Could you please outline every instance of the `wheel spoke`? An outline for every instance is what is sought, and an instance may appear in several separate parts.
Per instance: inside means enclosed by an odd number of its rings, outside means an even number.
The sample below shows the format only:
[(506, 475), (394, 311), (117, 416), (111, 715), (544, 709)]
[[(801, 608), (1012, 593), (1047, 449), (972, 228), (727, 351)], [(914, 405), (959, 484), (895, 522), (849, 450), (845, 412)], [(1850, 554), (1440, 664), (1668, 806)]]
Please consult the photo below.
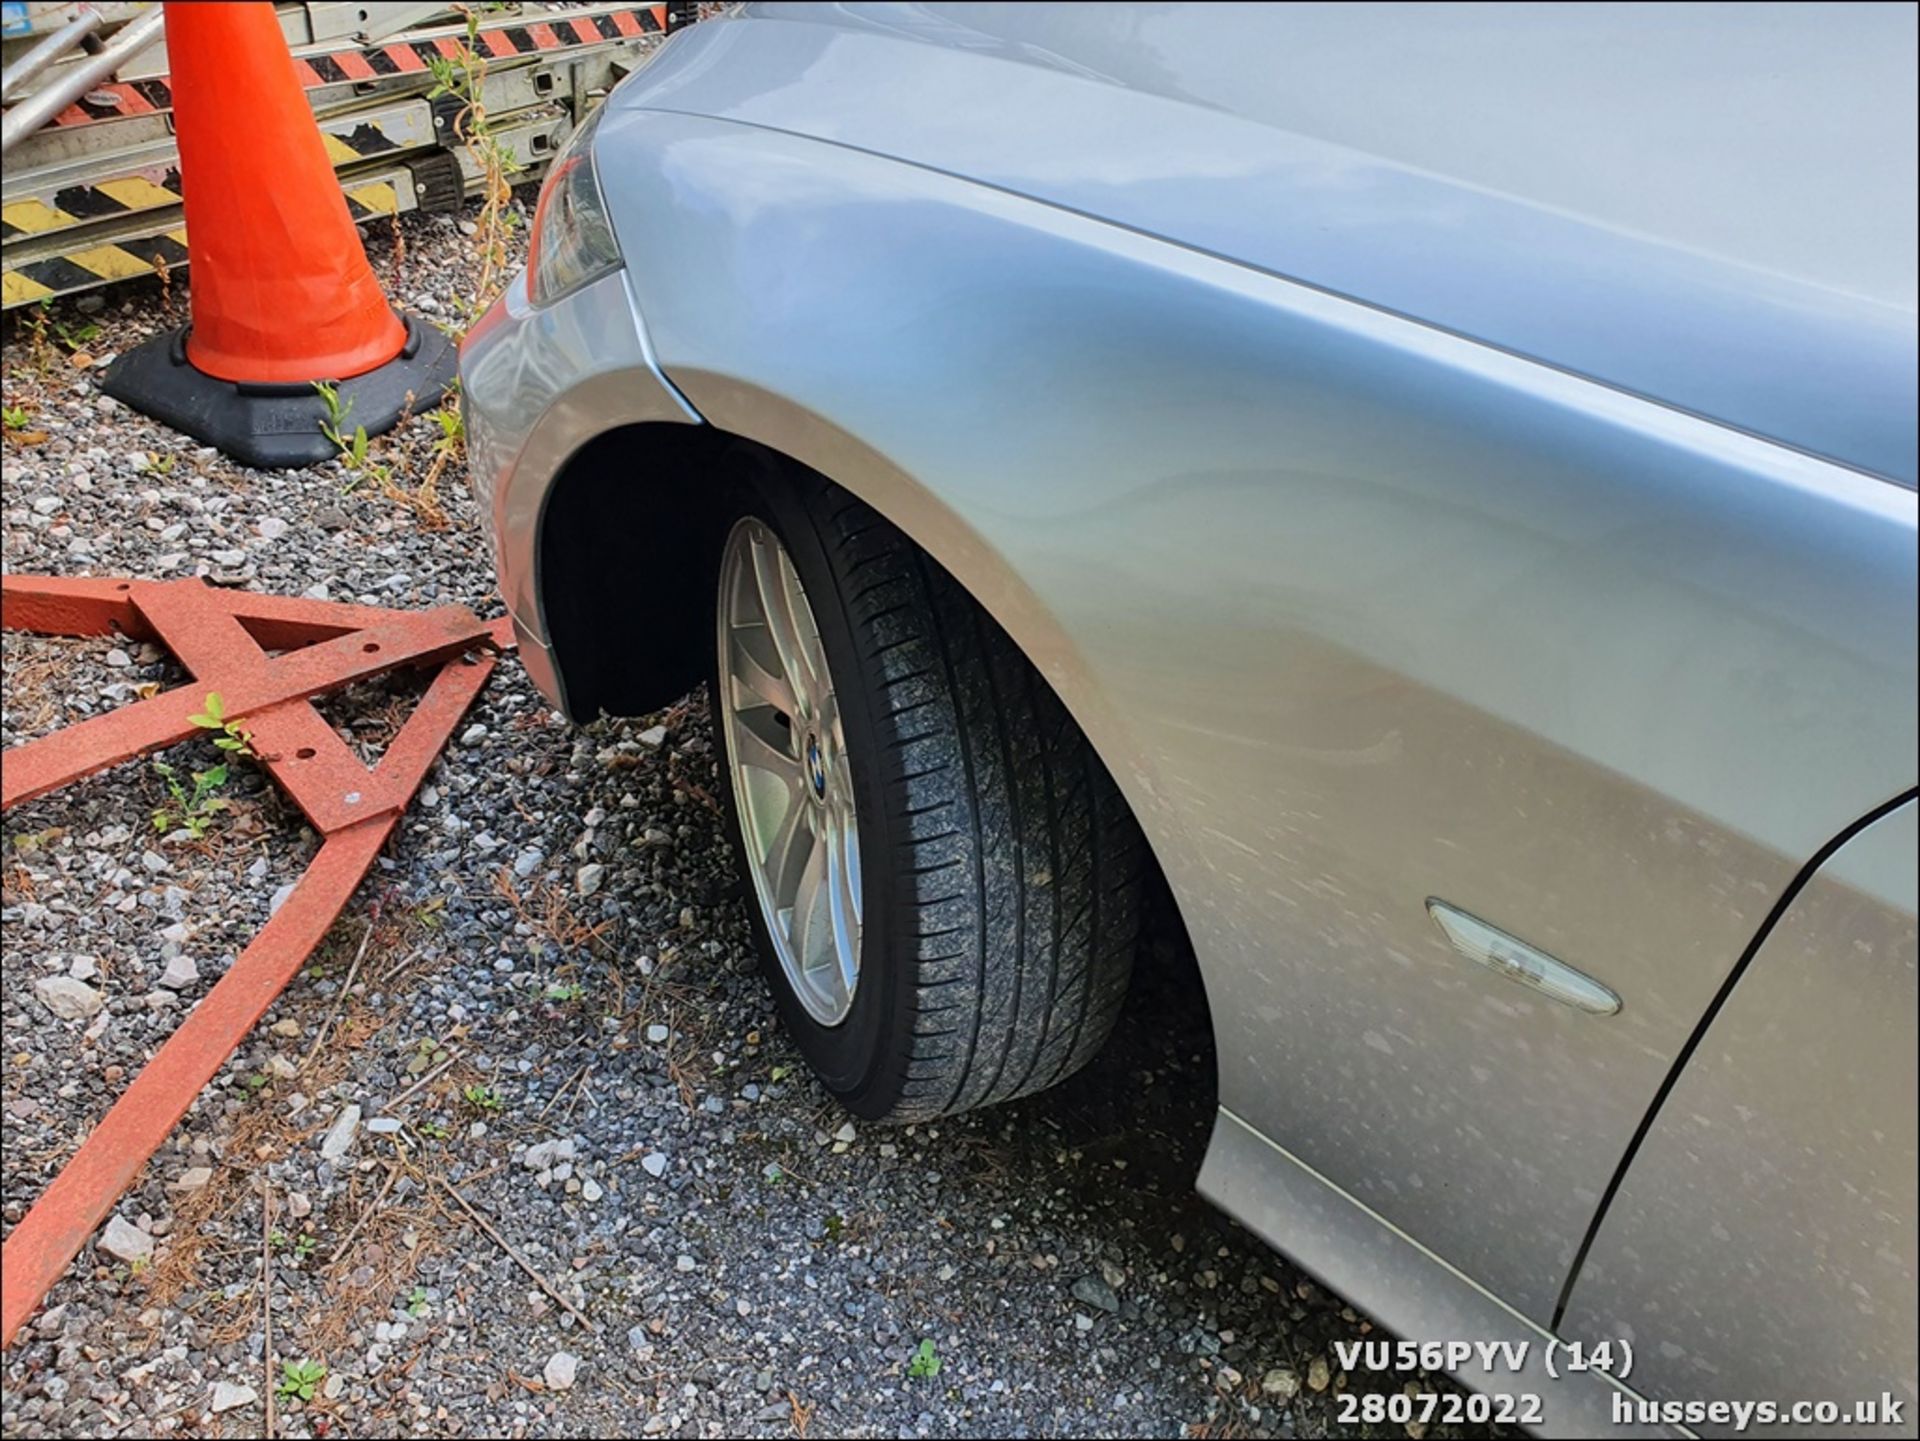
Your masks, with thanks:
[(741, 705), (742, 693), (767, 705), (784, 715), (793, 716), (798, 708), (796, 695), (785, 674), (763, 663), (748, 644), (749, 632), (730, 628), (731, 672), (735, 693), (725, 700), (737, 710), (748, 708)]
[(763, 706), (750, 711), (736, 713), (734, 720), (735, 761), (738, 766), (771, 772), (796, 789), (801, 783), (801, 761), (792, 753), (790, 731), (778, 723)]
[(807, 712), (814, 690), (808, 656), (802, 644), (793, 613), (783, 556), (773, 552), (767, 545), (755, 544), (752, 549), (752, 560), (758, 600), (768, 633), (801, 713)]
[(843, 779), (841, 786), (846, 793), (839, 796), (841, 849), (843, 853), (849, 911), (857, 931), (862, 919), (862, 878), (856, 817), (849, 788)]
[(762, 862), (776, 909), (794, 909), (803, 879), (817, 846), (809, 806), (796, 788), (789, 791), (787, 809), (766, 848)]
[(859, 962), (859, 921), (857, 900), (853, 893), (842, 826), (837, 817), (828, 826), (825, 846), (827, 900), (831, 916), (834, 951), (838, 966), (840, 983), (850, 996), (856, 982)]
[(804, 863), (798, 874), (792, 911), (794, 917), (792, 941), (799, 968), (810, 984), (818, 984), (817, 979), (809, 974), (819, 968), (821, 958), (817, 953), (824, 948), (827, 960), (832, 958), (832, 934), (822, 923), (821, 911), (828, 909), (826, 847), (809, 843)]
[(783, 550), (778, 557), (787, 614), (792, 621), (795, 644), (807, 672), (804, 687), (817, 712), (830, 704), (832, 693), (830, 677), (816, 623), (803, 588), (789, 556)]

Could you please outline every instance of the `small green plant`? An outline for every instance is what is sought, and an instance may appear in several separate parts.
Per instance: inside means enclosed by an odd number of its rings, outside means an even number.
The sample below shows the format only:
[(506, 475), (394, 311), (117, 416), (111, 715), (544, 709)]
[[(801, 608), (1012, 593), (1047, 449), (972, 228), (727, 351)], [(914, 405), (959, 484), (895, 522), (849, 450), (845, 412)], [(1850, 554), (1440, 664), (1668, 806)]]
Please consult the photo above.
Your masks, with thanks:
[(792, 1073), (792, 1066), (783, 1064), (772, 1066), (769, 1077), (771, 1082), (777, 1083), (783, 1080)]
[(324, 1363), (308, 1359), (296, 1361), (283, 1361), (282, 1376), (275, 1388), (276, 1395), (284, 1400), (310, 1402), (326, 1377), (327, 1369)]
[(33, 348), (44, 356), (48, 353), (48, 338), (49, 330), (62, 347), (71, 354), (79, 352), (101, 334), (100, 325), (91, 321), (83, 321), (76, 324), (54, 318), (52, 311), (53, 296), (41, 298), (30, 322)]
[(390, 477), (390, 469), (369, 459), (369, 437), (364, 425), (355, 426), (350, 433), (346, 428), (353, 405), (351, 397), (342, 405), (337, 386), (324, 381), (314, 381), (313, 385), (323, 402), (327, 415), (319, 424), (320, 433), (338, 450), (340, 460), (352, 477), (347, 488), (352, 490), (365, 478), (387, 481)]
[(30, 314), (28, 321), (30, 348), (36, 367), (44, 370), (51, 358), (51, 350), (48, 339), (48, 331), (51, 308), (51, 297), (43, 297)]
[(933, 1341), (929, 1339), (922, 1339), (911, 1356), (907, 1369), (907, 1376), (916, 1379), (927, 1379), (938, 1375), (942, 1365)]
[(417, 1040), (414, 1053), (405, 1065), (408, 1075), (418, 1076), (432, 1067), (447, 1061), (449, 1053), (439, 1040), (429, 1035), (421, 1037)]
[(473, 1107), (483, 1112), (496, 1113), (504, 1109), (504, 1102), (492, 1087), (478, 1084), (470, 1084), (463, 1088), (463, 1098)]
[(8, 442), (24, 446), (33, 446), (45, 443), (50, 438), (45, 430), (28, 428), (31, 423), (34, 408), (24, 404), (0, 407), (0, 432)]
[(350, 447), (350, 440), (343, 433), (343, 428), (350, 414), (353, 402), (351, 398), (342, 406), (337, 385), (322, 380), (313, 382), (313, 387), (323, 402), (327, 413), (319, 426), (320, 431), (336, 448), (344, 451)]
[(417, 1318), (428, 1314), (432, 1310), (425, 1286), (416, 1285), (412, 1291), (405, 1309), (409, 1315)]
[(452, 57), (428, 56), (428, 66), (435, 83), (428, 100), (450, 95), (463, 102), (453, 126), (483, 178), (482, 205), (476, 224), (475, 241), (481, 268), (470, 299), (471, 315), (478, 316), (492, 303), (509, 266), (508, 238), (519, 220), (510, 207), (512, 193), (510, 176), (522, 168), (502, 139), (492, 130), (483, 100), (487, 63), (480, 52), (478, 12), (470, 8), (466, 17), (467, 38)]
[(402, 491), (398, 497), (413, 508), (430, 529), (445, 525), (445, 513), (438, 503), (438, 485), (448, 466), (457, 464), (464, 458), (466, 446), (463, 415), (459, 403), (456, 389), (450, 391), (440, 408), (427, 412), (440, 432), (432, 439), (427, 469), (417, 489), (410, 495)]
[(177, 456), (170, 453), (155, 452), (149, 454), (148, 459), (139, 469), (139, 474), (164, 477), (171, 474), (177, 466)]
[(824, 1229), (829, 1241), (837, 1242), (841, 1239), (845, 1226), (844, 1218), (838, 1212), (830, 1212), (824, 1219)]
[(441, 433), (432, 441), (436, 456), (443, 453), (453, 454), (458, 452), (464, 447), (465, 439), (463, 414), (458, 403), (457, 393), (450, 390), (447, 400), (439, 409), (429, 412), (429, 416), (437, 425)]
[(190, 791), (182, 782), (175, 767), (157, 759), (153, 762), (154, 771), (161, 776), (171, 798), (171, 805), (156, 808), (150, 816), (155, 832), (165, 834), (184, 827), (195, 841), (205, 836), (215, 815), (228, 808), (230, 803), (215, 793), (228, 781), (228, 767), (225, 763), (192, 774)]
[(212, 740), (217, 748), (235, 755), (248, 758), (254, 757), (250, 732), (225, 716), (223, 699), (218, 692), (208, 692), (203, 711), (189, 717), (190, 723), (200, 728), (220, 731)]
[(563, 1004), (575, 1002), (585, 995), (585, 986), (577, 982), (556, 982), (548, 985), (544, 993), (548, 1000)]
[(310, 1233), (290, 1235), (278, 1227), (269, 1232), (268, 1240), (273, 1249), (290, 1251), (296, 1263), (304, 1262), (314, 1253), (319, 1243), (318, 1237)]
[(418, 1129), (423, 1136), (435, 1140), (443, 1140), (449, 1135), (449, 1127), (443, 1122), (430, 1120), (419, 1123)]

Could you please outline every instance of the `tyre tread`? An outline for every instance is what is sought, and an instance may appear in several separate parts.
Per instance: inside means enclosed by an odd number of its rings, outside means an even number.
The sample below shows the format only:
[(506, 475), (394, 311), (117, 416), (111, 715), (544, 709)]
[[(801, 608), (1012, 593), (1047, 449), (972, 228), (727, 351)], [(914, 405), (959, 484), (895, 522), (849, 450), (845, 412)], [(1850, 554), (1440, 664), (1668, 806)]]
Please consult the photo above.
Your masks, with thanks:
[(913, 1122), (1047, 1089), (1085, 1064), (1106, 1040), (1124, 998), (1138, 936), (1148, 856), (1136, 824), (1107, 773), (1058, 698), (995, 622), (935, 563), (871, 509), (824, 481), (805, 497), (833, 566), (879, 725), (883, 789), (899, 860), (888, 871), (893, 950), (906, 964), (908, 1023), (900, 1040), (901, 1088), (887, 1119)]

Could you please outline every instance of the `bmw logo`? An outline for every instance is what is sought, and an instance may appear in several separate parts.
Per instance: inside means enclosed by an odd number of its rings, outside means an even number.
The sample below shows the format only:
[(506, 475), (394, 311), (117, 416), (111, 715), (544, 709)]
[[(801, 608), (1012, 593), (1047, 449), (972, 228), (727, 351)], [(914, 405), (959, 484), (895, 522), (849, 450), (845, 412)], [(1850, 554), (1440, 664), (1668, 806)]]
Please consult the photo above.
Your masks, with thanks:
[(807, 739), (805, 758), (809, 780), (817, 797), (824, 798), (826, 787), (826, 780), (823, 757), (817, 736), (809, 735)]

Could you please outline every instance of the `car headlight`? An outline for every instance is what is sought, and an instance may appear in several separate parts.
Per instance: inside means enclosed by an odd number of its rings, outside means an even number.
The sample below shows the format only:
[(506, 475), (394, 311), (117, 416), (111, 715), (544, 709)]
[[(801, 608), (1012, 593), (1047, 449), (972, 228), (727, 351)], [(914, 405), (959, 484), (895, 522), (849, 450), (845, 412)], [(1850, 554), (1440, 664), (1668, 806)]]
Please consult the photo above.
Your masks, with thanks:
[(530, 239), (529, 294), (534, 304), (546, 304), (622, 265), (622, 260), (595, 173), (592, 139), (605, 107), (601, 107), (574, 131), (546, 177), (537, 205)]

